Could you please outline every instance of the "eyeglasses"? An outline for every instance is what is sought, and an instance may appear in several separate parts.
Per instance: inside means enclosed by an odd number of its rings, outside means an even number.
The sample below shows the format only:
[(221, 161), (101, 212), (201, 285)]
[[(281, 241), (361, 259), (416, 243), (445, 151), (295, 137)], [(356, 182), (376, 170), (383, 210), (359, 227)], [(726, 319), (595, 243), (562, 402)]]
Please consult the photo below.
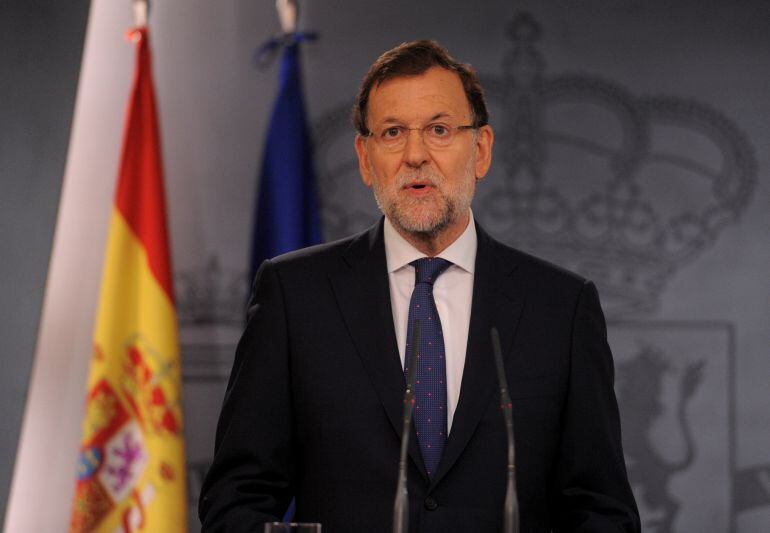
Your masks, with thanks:
[(410, 131), (415, 131), (419, 132), (422, 140), (429, 148), (440, 149), (449, 147), (456, 138), (458, 133), (464, 130), (475, 130), (480, 126), (472, 125), (451, 126), (446, 124), (434, 122), (423, 127), (415, 128), (410, 128), (403, 126), (388, 126), (376, 131), (369, 131), (366, 136), (373, 139), (378, 145), (387, 151), (396, 152), (403, 150), (406, 146)]

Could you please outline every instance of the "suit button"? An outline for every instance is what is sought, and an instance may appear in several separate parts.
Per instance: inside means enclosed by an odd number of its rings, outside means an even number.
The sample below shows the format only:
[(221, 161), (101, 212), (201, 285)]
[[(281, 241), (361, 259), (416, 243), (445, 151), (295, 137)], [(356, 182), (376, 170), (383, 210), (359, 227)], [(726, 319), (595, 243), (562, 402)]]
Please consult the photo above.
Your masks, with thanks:
[(427, 510), (432, 511), (437, 509), (438, 508), (438, 504), (435, 499), (431, 497), (427, 497), (424, 501), (424, 506)]

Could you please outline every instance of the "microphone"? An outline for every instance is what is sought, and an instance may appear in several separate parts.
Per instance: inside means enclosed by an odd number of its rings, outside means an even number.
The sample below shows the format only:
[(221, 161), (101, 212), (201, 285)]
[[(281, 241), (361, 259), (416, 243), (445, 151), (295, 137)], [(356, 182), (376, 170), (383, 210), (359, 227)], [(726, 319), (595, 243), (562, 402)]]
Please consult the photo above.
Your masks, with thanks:
[(496, 328), (492, 326), (490, 333), (500, 391), (500, 402), (506, 428), (507, 442), (507, 486), (504, 507), (504, 533), (519, 533), (519, 513), (515, 474), (515, 449), (513, 423), (512, 408), (503, 362), (499, 333)]
[(414, 402), (414, 389), (416, 377), (417, 360), (419, 356), (420, 330), (420, 322), (417, 318), (414, 323), (412, 339), (411, 357), (406, 359), (408, 366), (407, 383), (403, 401), (404, 405), (403, 416), (403, 423), (400, 452), (398, 478), (393, 513), (393, 533), (407, 533), (409, 511), (407, 481), (407, 459), (409, 439)]

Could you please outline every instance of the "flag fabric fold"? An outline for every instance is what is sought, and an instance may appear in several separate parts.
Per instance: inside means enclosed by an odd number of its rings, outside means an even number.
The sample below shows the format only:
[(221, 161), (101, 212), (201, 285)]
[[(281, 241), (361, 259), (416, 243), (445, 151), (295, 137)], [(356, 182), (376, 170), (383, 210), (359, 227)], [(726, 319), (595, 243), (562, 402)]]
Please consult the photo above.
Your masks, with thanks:
[(96, 320), (74, 500), (70, 525), (70, 532), (187, 531), (185, 460), (182, 428), (180, 356), (172, 279), (159, 132), (151, 69), (149, 42), (146, 27), (128, 33), (136, 48), (136, 68), (127, 113), (116, 194), (111, 217)]
[(321, 242), (321, 235), (315, 176), (312, 161), (312, 151), (303, 101), (299, 59), (299, 44), (305, 38), (292, 38), (285, 46), (280, 66), (278, 95), (273, 109), (267, 134), (259, 183), (256, 214), (254, 224), (250, 273), (252, 279), (262, 261), (289, 251)]

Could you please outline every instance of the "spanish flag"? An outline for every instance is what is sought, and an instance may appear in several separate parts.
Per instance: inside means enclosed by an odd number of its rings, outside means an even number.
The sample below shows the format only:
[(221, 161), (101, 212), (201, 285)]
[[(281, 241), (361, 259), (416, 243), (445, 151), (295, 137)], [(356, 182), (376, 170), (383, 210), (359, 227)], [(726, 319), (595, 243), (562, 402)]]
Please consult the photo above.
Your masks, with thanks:
[(143, 27), (128, 33), (137, 50), (136, 69), (128, 108), (116, 195), (112, 212), (95, 329), (76, 485), (70, 528), (71, 532), (127, 532), (137, 531), (164, 532), (187, 531), (185, 466), (182, 427), (180, 361), (170, 261), (160, 147), (147, 29)]

